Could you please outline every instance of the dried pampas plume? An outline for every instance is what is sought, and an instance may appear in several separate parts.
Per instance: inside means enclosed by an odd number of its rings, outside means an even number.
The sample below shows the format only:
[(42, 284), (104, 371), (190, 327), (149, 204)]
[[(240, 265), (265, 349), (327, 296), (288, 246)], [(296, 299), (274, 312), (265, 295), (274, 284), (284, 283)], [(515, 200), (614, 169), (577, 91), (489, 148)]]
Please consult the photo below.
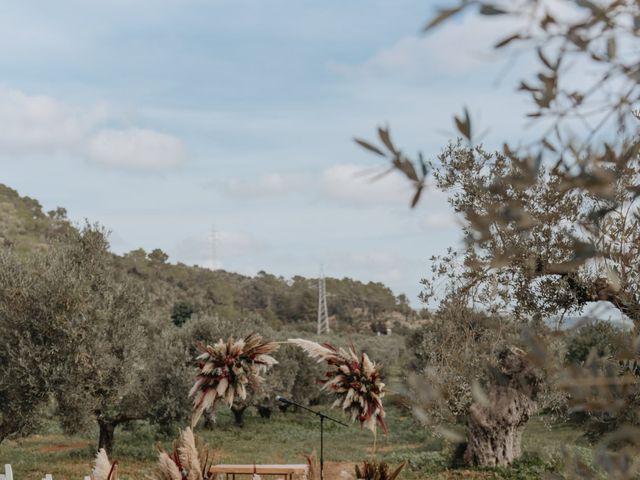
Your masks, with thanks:
[(209, 471), (212, 461), (210, 453), (207, 447), (198, 448), (196, 439), (191, 428), (187, 428), (181, 432), (178, 442), (174, 443), (173, 450), (171, 453), (160, 451), (158, 459), (158, 466), (156, 480), (209, 480)]
[(381, 367), (370, 360), (365, 352), (358, 355), (354, 346), (346, 350), (342, 348), (337, 348), (328, 343), (322, 344), (303, 339), (289, 339), (288, 342), (299, 346), (319, 362), (326, 362), (329, 368), (323, 381), (323, 389), (334, 394), (336, 399), (331, 407), (342, 409), (351, 415), (352, 420), (356, 420), (375, 434), (378, 423), (386, 433), (388, 431), (384, 420), (385, 414), (382, 403), (385, 392), (385, 386), (381, 379)]
[(196, 447), (193, 431), (189, 428), (188, 428), (183, 431), (181, 436), (182, 444), (178, 449), (180, 463), (187, 468), (187, 480), (200, 480), (202, 476), (200, 474), (201, 468), (198, 451)]
[(160, 452), (158, 460), (158, 480), (182, 480), (182, 475), (178, 466), (170, 456), (165, 452)]
[(277, 362), (270, 354), (278, 350), (279, 346), (276, 342), (266, 342), (259, 334), (251, 334), (244, 338), (236, 341), (231, 337), (226, 341), (221, 340), (212, 346), (210, 345), (196, 344), (201, 353), (196, 359), (198, 370), (197, 379), (189, 394), (193, 399), (193, 411), (191, 423), (193, 428), (204, 411), (209, 408), (214, 409), (217, 402), (222, 399), (230, 408), (237, 398), (246, 399), (248, 388), (257, 389), (263, 381), (262, 375)]
[(100, 449), (97, 454), (96, 457), (94, 468), (91, 474), (91, 480), (117, 480), (117, 461), (112, 464), (109, 461), (107, 453), (104, 449)]
[(320, 469), (316, 450), (314, 449), (310, 455), (305, 455), (306, 460), (307, 464), (308, 470), (307, 480), (320, 480)]

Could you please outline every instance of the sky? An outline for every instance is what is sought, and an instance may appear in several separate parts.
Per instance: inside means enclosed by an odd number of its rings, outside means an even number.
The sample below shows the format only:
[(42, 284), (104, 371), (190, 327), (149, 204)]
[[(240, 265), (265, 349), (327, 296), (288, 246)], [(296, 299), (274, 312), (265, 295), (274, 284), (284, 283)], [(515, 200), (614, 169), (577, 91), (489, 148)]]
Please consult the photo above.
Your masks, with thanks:
[(514, 29), (508, 20), (464, 16), (426, 36), (420, 30), (441, 2), (410, 0), (269, 0), (40, 1), (3, 1), (0, 5), (0, 181), (41, 202), (46, 210), (64, 206), (73, 222), (97, 221), (109, 228), (114, 252), (159, 248), (168, 253), (171, 261), (218, 268), (252, 275), (261, 270), (284, 276), (317, 276), (322, 264), (326, 276), (383, 282), (419, 306), (420, 279), (428, 273), (431, 257), (461, 244), (460, 226), (442, 194), (430, 189), (416, 209), (410, 209), (411, 185), (394, 173), (374, 182), (371, 178), (386, 168), (384, 161), (355, 145), (353, 136), (374, 140), (376, 127), (388, 125), (395, 140), (408, 153), (434, 158), (455, 135), (451, 116), (467, 105), (475, 122), (491, 127), (484, 140), (489, 147), (523, 132), (524, 99), (513, 90), (527, 64), (515, 64), (491, 51), (491, 45)]

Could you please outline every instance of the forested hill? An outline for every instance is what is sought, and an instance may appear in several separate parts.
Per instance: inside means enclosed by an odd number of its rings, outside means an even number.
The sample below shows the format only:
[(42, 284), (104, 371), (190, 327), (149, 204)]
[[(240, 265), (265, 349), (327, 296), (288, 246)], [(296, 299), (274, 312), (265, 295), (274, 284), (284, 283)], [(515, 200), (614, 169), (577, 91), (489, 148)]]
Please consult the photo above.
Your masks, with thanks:
[[(194, 315), (218, 315), (233, 319), (259, 316), (275, 327), (295, 323), (300, 328), (314, 329), (317, 305), (317, 280), (298, 276), (288, 279), (263, 272), (251, 277), (221, 270), (214, 270), (172, 262), (159, 248), (149, 252), (139, 249), (122, 256), (114, 255), (115, 263), (130, 276), (143, 284), (147, 299), (147, 308), (150, 315), (179, 323)], [(406, 297), (401, 294), (396, 297), (390, 289), (381, 283), (365, 283), (347, 278), (339, 279), (327, 278), (329, 312), (341, 330), (368, 330), (372, 327), (393, 326), (405, 326), (415, 320), (415, 312), (410, 308)], [(20, 195), (14, 190), (0, 183), (0, 241), (3, 245), (26, 253), (31, 250), (45, 248), (52, 242), (64, 239), (64, 232), (74, 228), (66, 218), (66, 210), (61, 208), (45, 213), (37, 200)]]

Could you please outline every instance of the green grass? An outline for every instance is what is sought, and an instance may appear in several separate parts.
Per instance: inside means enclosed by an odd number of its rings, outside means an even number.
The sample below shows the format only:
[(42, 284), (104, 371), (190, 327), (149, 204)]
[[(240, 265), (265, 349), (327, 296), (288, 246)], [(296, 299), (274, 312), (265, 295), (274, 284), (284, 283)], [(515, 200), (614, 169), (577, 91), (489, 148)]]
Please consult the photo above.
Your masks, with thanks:
[[(536, 419), (532, 420), (524, 436), (523, 445), (526, 453), (522, 461), (508, 469), (481, 470), (449, 469), (452, 448), (416, 423), (407, 412), (391, 406), (388, 412), (388, 421), (391, 431), (388, 437), (378, 434), (377, 458), (394, 464), (409, 459), (409, 466), (400, 478), (407, 480), (465, 478), (538, 478), (555, 466), (562, 448), (566, 447), (586, 457), (591, 453), (589, 447), (581, 438), (580, 432), (568, 425), (549, 429)], [(306, 455), (319, 448), (318, 424), (314, 417), (301, 413), (276, 413), (269, 421), (254, 415), (247, 415), (244, 428), (235, 427), (230, 413), (221, 410), (216, 426), (211, 430), (200, 428), (196, 431), (216, 452), (218, 461), (228, 463), (304, 463)], [(63, 435), (53, 424), (40, 434), (17, 441), (7, 441), (0, 445), (0, 464), (12, 463), (16, 479), (40, 479), (44, 473), (52, 473), (55, 480), (80, 479), (90, 472), (95, 448), (95, 432), (73, 437)], [(154, 467), (158, 447), (169, 449), (172, 440), (158, 434), (156, 429), (143, 423), (116, 431), (114, 458), (119, 461), (121, 478), (139, 479), (147, 476)], [(325, 457), (336, 478), (341, 469), (351, 471), (354, 463), (371, 457), (373, 444), (372, 433), (356, 425), (346, 428), (328, 422), (325, 432)]]

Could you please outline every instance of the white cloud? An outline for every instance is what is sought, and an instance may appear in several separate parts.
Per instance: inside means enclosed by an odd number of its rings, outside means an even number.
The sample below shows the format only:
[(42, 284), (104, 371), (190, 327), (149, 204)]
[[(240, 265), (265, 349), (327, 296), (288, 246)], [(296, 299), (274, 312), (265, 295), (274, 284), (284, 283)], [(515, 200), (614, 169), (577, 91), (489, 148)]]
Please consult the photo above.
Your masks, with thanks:
[(152, 171), (163, 170), (176, 167), (187, 160), (186, 149), (182, 142), (176, 137), (149, 129), (137, 128), (120, 129), (112, 128), (101, 128), (104, 124), (116, 120), (105, 104), (91, 107), (82, 107), (66, 103), (46, 95), (30, 95), (15, 89), (0, 87), (0, 123), (4, 126), (0, 130), (0, 149), (5, 153), (14, 155), (51, 154), (58, 152), (84, 157), (89, 161), (117, 168)]
[[(334, 165), (316, 173), (300, 174), (267, 173), (254, 177), (233, 177), (220, 182), (206, 182), (204, 188), (221, 188), (222, 192), (233, 197), (261, 199), (265, 197), (275, 197), (296, 194), (312, 199), (316, 198), (343, 206), (358, 207), (402, 206), (408, 209), (413, 192), (412, 184), (399, 173), (392, 171), (387, 173), (387, 169), (357, 164), (346, 163)], [(443, 228), (456, 225), (456, 217), (448, 211), (447, 195), (437, 189), (433, 182), (429, 182), (421, 200), (422, 204), (437, 205), (438, 212), (431, 211), (424, 219), (424, 226)]]
[(18, 90), (0, 87), (0, 122), (3, 126), (0, 130), (0, 146), (4, 151), (8, 151), (14, 154), (31, 153), (46, 153), (59, 150), (67, 150), (76, 148), (92, 128), (106, 117), (106, 107), (100, 106), (90, 109), (82, 109), (67, 105), (50, 97), (42, 95), (27, 95)]
[(185, 162), (187, 158), (186, 149), (180, 140), (173, 136), (146, 129), (133, 128), (119, 130), (115, 129), (108, 129), (102, 130), (91, 136), (87, 142), (87, 154), (88, 160), (111, 166), (135, 170), (165, 170), (173, 168)]
[(254, 253), (262, 248), (262, 246), (260, 242), (249, 234), (242, 232), (235, 232), (223, 231), (215, 233), (215, 241), (216, 249), (223, 257), (227, 256), (232, 257), (245, 255), (249, 253)]
[(210, 232), (195, 235), (185, 238), (173, 247), (167, 250), (172, 258), (179, 258), (183, 261), (197, 264), (205, 266), (214, 266), (220, 269), (226, 258), (239, 257), (256, 253), (262, 250), (264, 245), (251, 235), (245, 232), (223, 231), (216, 231), (214, 237)]
[(356, 206), (365, 206), (385, 204), (408, 204), (411, 190), (410, 184), (398, 174), (394, 172), (379, 177), (383, 170), (369, 168), (353, 164), (340, 164), (329, 168), (323, 172), (319, 186), (322, 194), (332, 200)]
[[(358, 64), (330, 64), (329, 69), (339, 74), (351, 77), (363, 77), (374, 81), (381, 78), (390, 77), (415, 80), (438, 79), (444, 75), (456, 81), (473, 72), (476, 76), (482, 68), (489, 67), (496, 74), (494, 62), (505, 58), (501, 50), (496, 50), (492, 47), (499, 41), (514, 33), (522, 33), (535, 25), (525, 16), (519, 17), (509, 15), (499, 16), (481, 16), (471, 11), (456, 20), (447, 22), (425, 34), (408, 35), (400, 39), (390, 46), (382, 48), (365, 61)], [(542, 6), (536, 10), (537, 16), (549, 11), (555, 18), (575, 20), (581, 18), (589, 18), (590, 10), (562, 0), (542, 0)]]
[(247, 178), (235, 177), (228, 179), (222, 183), (222, 191), (227, 194), (246, 198), (284, 195), (292, 193), (299, 193), (317, 197), (344, 205), (361, 207), (399, 204), (408, 205), (411, 194), (411, 185), (400, 175), (394, 172), (384, 175), (384, 169), (354, 164), (337, 164), (314, 174), (284, 174), (275, 172)]
[(405, 259), (389, 253), (375, 252), (370, 252), (368, 253), (351, 255), (347, 261), (353, 266), (369, 268), (371, 267), (376, 268), (387, 268), (407, 263)]
[(428, 34), (424, 34), (405, 36), (392, 45), (381, 49), (364, 62), (353, 65), (336, 64), (328, 66), (332, 71), (345, 76), (372, 78), (397, 77), (408, 79), (424, 79), (435, 78), (442, 75), (459, 76), (489, 65), (489, 61), (500, 57), (491, 53), (491, 47), (499, 39), (511, 32), (517, 31), (520, 23), (510, 18), (481, 18), (475, 15), (466, 15), (458, 22), (451, 22)]
[(330, 259), (330, 263), (336, 265), (340, 265), (341, 270), (353, 272), (356, 277), (363, 278), (387, 284), (388, 286), (395, 285), (404, 280), (409, 276), (409, 272), (414, 273), (417, 267), (419, 271), (422, 267), (421, 263), (403, 256), (391, 253), (378, 251), (371, 251), (362, 253), (341, 255), (335, 256)]
[(230, 195), (242, 197), (260, 197), (285, 194), (293, 192), (299, 192), (304, 190), (309, 187), (310, 179), (308, 175), (296, 174), (266, 173), (256, 178), (246, 178), (236, 177), (226, 180), (223, 184), (223, 190)]
[(440, 229), (454, 227), (459, 226), (460, 222), (457, 218), (453, 213), (449, 211), (450, 212), (434, 212), (427, 214), (424, 218), (424, 226), (430, 229)]

